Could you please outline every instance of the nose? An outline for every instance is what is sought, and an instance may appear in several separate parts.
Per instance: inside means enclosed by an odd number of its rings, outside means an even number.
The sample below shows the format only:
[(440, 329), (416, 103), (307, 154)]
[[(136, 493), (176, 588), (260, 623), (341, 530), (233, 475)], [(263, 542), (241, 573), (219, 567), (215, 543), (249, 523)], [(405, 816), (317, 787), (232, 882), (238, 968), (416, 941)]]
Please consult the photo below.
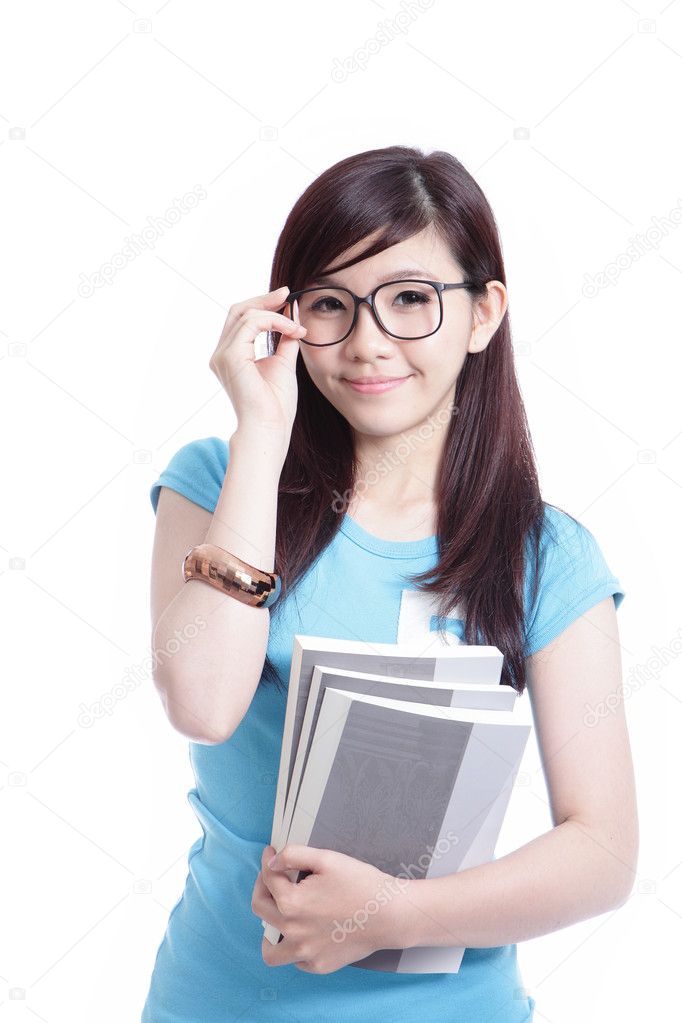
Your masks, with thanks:
[(354, 327), (347, 339), (342, 343), (345, 351), (349, 358), (362, 359), (370, 359), (384, 353), (389, 354), (395, 341), (380, 326), (375, 317), (372, 309), (367, 301), (359, 303), (357, 319)]

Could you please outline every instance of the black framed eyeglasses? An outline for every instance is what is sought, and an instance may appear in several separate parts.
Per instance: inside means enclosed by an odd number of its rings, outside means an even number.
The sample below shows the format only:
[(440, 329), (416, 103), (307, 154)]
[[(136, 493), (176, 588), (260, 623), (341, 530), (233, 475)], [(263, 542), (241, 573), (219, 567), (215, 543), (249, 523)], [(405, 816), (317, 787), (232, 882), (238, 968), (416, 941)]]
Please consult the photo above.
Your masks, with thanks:
[(360, 303), (367, 303), (379, 327), (392, 337), (401, 340), (418, 340), (434, 334), (442, 325), (443, 317), (442, 292), (452, 289), (476, 289), (481, 286), (472, 281), (449, 283), (408, 278), (379, 285), (365, 297), (359, 297), (347, 288), (319, 286), (289, 293), (286, 302), (293, 310), (293, 301), (298, 301), (300, 323), (307, 328), (307, 337), (298, 339), (304, 344), (320, 347), (338, 344), (347, 338), (356, 325)]

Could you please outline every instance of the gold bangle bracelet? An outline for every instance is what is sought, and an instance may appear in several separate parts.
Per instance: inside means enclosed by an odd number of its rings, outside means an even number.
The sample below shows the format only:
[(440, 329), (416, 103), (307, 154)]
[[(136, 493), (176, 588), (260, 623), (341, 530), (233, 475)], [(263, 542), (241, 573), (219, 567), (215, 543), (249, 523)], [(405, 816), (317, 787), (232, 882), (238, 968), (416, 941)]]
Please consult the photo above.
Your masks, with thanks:
[(251, 606), (266, 608), (272, 606), (281, 593), (281, 582), (279, 574), (265, 572), (249, 564), (227, 551), (213, 544), (204, 543), (188, 548), (182, 563), (182, 573), (184, 580), (199, 579)]

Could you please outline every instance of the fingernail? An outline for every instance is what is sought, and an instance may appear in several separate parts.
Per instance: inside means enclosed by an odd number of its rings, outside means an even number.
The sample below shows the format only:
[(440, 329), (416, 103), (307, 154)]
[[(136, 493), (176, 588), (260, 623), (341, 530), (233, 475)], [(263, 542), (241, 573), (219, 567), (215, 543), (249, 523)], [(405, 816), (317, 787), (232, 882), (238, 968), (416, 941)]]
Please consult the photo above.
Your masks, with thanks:
[(276, 860), (276, 856), (275, 854), (268, 862), (268, 867), (271, 868), (274, 866)]

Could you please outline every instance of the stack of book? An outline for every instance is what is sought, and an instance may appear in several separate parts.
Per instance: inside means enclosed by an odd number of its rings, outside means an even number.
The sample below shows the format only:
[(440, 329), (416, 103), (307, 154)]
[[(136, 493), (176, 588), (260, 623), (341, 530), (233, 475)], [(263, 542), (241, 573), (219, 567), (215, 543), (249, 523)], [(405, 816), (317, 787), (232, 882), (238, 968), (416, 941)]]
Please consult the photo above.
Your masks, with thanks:
[[(418, 641), (384, 644), (296, 635), (294, 640), (271, 839), (277, 852), (290, 843), (334, 850), (364, 861), (395, 878), (429, 878), (442, 876), (491, 861), (531, 726), (513, 714), (516, 691), (500, 684), (503, 656), (495, 646), (457, 644), (426, 648)], [(378, 950), (350, 966), (400, 973), (457, 973), (465, 948), (441, 945)], [(283, 938), (277, 927), (263, 922), (266, 937), (275, 945)], [(287, 874), (296, 883), (308, 874), (296, 869)]]

